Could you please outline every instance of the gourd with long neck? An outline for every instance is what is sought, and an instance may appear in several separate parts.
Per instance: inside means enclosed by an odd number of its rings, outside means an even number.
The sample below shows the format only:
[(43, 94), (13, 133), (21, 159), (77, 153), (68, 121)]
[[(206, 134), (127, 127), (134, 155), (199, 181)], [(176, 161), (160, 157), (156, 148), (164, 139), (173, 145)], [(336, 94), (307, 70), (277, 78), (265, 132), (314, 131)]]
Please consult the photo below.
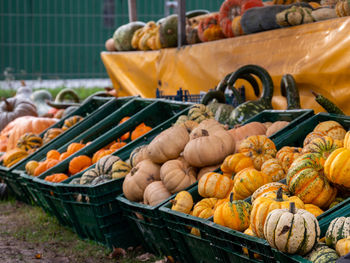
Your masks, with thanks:
[(295, 81), (292, 75), (288, 74), (284, 74), (281, 80), (281, 92), (282, 96), (285, 96), (287, 100), (287, 110), (301, 109), (299, 92)]

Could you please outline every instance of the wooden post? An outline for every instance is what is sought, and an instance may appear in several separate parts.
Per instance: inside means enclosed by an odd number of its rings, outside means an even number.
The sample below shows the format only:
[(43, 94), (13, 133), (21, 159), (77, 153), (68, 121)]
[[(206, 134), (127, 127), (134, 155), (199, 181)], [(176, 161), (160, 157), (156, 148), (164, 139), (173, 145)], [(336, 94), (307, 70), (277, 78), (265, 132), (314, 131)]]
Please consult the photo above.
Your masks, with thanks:
[(136, 0), (128, 0), (128, 8), (129, 18), (129, 22), (137, 21), (137, 13), (136, 4)]
[(186, 44), (186, 34), (185, 30), (186, 26), (186, 1), (184, 0), (177, 0), (178, 2), (178, 7), (177, 11), (178, 15), (178, 48)]

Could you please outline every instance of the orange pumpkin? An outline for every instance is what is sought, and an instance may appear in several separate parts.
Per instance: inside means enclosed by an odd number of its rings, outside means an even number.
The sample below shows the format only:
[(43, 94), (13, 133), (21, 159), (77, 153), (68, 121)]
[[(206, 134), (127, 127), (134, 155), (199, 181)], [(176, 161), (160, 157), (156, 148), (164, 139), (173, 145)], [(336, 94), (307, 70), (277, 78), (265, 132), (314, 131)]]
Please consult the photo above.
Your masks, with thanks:
[(49, 176), (46, 176), (44, 180), (57, 183), (62, 181), (68, 179), (68, 176), (66, 174), (62, 173), (56, 173), (58, 174), (53, 174)]
[(67, 153), (71, 154), (70, 155), (78, 151), (84, 147), (85, 147), (85, 144), (79, 143), (72, 143), (68, 146), (67, 151)]
[(109, 149), (115, 151), (118, 149), (119, 149), (125, 146), (127, 143), (123, 142), (116, 142), (110, 146)]
[(62, 161), (70, 156), (71, 154), (67, 152), (65, 152), (61, 154), (59, 158), (59, 161)]
[(225, 37), (221, 29), (219, 21), (219, 14), (214, 14), (210, 16), (209, 16), (202, 20), (200, 22), (198, 26), (198, 35), (199, 39), (203, 42), (205, 42), (222, 39), (225, 38)]
[(72, 159), (69, 164), (69, 173), (73, 175), (79, 172), (84, 170), (93, 164), (91, 158), (85, 155), (81, 155)]
[(92, 163), (95, 163), (100, 159), (105, 156), (110, 154), (114, 152), (113, 150), (107, 149), (102, 149), (98, 150), (93, 156), (92, 159)]
[(134, 140), (150, 131), (151, 129), (152, 131), (152, 128), (148, 126), (147, 126), (143, 123), (141, 124), (134, 129), (134, 130), (131, 134), (131, 140)]
[(59, 160), (61, 154), (56, 150), (51, 150), (47, 153), (46, 158), (48, 159), (52, 159)]
[[(130, 132), (128, 132), (126, 133), (119, 138), (122, 140), (127, 140), (130, 136)], [(127, 116), (123, 118), (122, 119), (119, 123), (120, 124), (121, 124), (131, 118)]]
[(38, 176), (48, 170), (56, 165), (59, 161), (54, 159), (47, 159), (46, 161), (39, 163), (38, 167), (34, 170), (34, 176)]

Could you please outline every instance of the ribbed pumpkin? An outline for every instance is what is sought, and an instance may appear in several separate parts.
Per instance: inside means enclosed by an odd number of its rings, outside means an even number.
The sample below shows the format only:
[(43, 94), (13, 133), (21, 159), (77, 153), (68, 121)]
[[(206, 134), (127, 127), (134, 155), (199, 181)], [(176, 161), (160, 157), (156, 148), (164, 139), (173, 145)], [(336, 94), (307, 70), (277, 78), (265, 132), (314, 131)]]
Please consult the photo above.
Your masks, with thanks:
[(334, 262), (339, 258), (335, 250), (330, 248), (326, 245), (322, 243), (318, 243), (316, 247), (307, 255), (307, 259), (312, 262), (317, 263), (327, 263)]
[(99, 175), (95, 168), (91, 168), (93, 169), (90, 169), (84, 172), (80, 179), (80, 184), (84, 185), (87, 184), (91, 184), (91, 183), (95, 178), (99, 176)]
[(65, 120), (63, 126), (62, 125), (62, 130), (65, 131), (67, 130), (82, 120), (83, 120), (83, 117), (82, 117), (78, 115), (74, 115), (76, 116), (72, 116)]
[(298, 147), (294, 147), (284, 146), (286, 147), (282, 147), (278, 152), (277, 151), (276, 158), (280, 163), (286, 174), (288, 171), (288, 170), (295, 159), (297, 159), (301, 154), (302, 149)]
[(343, 140), (345, 136), (346, 132), (342, 125), (335, 121), (326, 121), (318, 124), (314, 129), (314, 131), (321, 131), (326, 132), (327, 136), (331, 137), (336, 140)]
[(54, 159), (59, 160), (61, 154), (56, 150), (51, 150), (47, 152), (46, 157), (48, 159)]
[(131, 153), (129, 158), (131, 167), (135, 167), (139, 162), (148, 158), (147, 151), (147, 145), (143, 145), (143, 146), (136, 147)]
[(312, 214), (316, 217), (317, 217), (323, 213), (325, 212), (320, 208), (312, 204), (305, 204), (305, 208), (304, 209)]
[(89, 184), (93, 186), (96, 185), (101, 184), (107, 182), (111, 180), (111, 177), (108, 175), (99, 175), (98, 177), (94, 178), (92, 182)]
[(213, 118), (213, 114), (209, 108), (202, 104), (196, 104), (189, 110), (188, 115), (189, 120), (195, 121), (195, 122), (199, 123), (204, 120), (207, 119)]
[(144, 202), (144, 204), (152, 206), (155, 206), (162, 202), (171, 196), (171, 194), (166, 188), (162, 182), (163, 181), (157, 181), (150, 183), (145, 189), (143, 198)]
[(290, 203), (290, 209), (276, 209), (270, 212), (266, 219), (264, 226), (264, 235), (269, 244), (274, 248), (286, 253), (304, 255), (313, 249), (319, 240), (320, 232), (320, 228), (317, 220), (314, 215), (302, 209), (295, 209), (295, 203)]
[(246, 168), (254, 166), (253, 161), (251, 158), (241, 153), (235, 153), (237, 154), (230, 155), (225, 158), (224, 161), (221, 166), (221, 171), (225, 173), (229, 173), (233, 175), (237, 174), (240, 171)]
[(236, 200), (242, 200), (250, 196), (260, 187), (268, 183), (272, 182), (272, 176), (270, 175), (265, 174), (260, 171), (259, 171), (254, 168), (246, 168), (235, 175), (234, 180), (234, 185), (232, 191)]
[(3, 159), (3, 165), (7, 167), (11, 167), (12, 166), (21, 160), (28, 156), (28, 153), (25, 151), (18, 148), (14, 148), (14, 149), (8, 151), (4, 154)]
[(289, 208), (289, 204), (294, 201), (296, 208), (304, 209), (304, 204), (299, 198), (295, 196), (289, 197), (282, 194), (282, 188), (275, 193), (271, 192), (273, 193), (266, 194), (257, 198), (252, 205), (252, 210), (250, 220), (253, 232), (260, 238), (264, 238), (264, 225), (267, 217), (270, 212), (276, 209), (285, 208)]
[(327, 134), (325, 131), (314, 131), (310, 133), (305, 137), (303, 144), (303, 148), (304, 147), (308, 144), (313, 140), (317, 138), (321, 138), (328, 135)]
[(204, 167), (199, 170), (197, 174), (197, 180), (199, 181), (203, 175), (209, 172), (213, 172), (219, 168), (220, 166), (220, 164), (216, 164), (218, 165), (208, 166)]
[(72, 176), (73, 175), (82, 171), (92, 165), (92, 163), (91, 158), (85, 155), (79, 155), (81, 156), (74, 157), (69, 163), (69, 172)]
[(113, 152), (125, 146), (127, 143), (123, 142), (114, 142), (111, 146), (110, 144), (109, 150), (113, 151)]
[(345, 148), (340, 148), (336, 150), (328, 157), (328, 158), (325, 163), (324, 172), (328, 180), (339, 187), (340, 188), (348, 190), (350, 189), (350, 182), (349, 178), (350, 168), (350, 150)]
[(242, 232), (248, 228), (250, 224), (250, 219), (251, 205), (247, 202), (240, 200), (233, 200), (233, 195), (231, 194), (229, 201), (222, 204), (215, 210), (213, 219), (214, 223), (230, 228), (234, 230)]
[(277, 182), (270, 182), (272, 183), (268, 183), (260, 187), (252, 194), (251, 199), (251, 203), (252, 203), (259, 197), (267, 193), (273, 192), (277, 192), (281, 187), (283, 194), (289, 196), (290, 194), (287, 185)]
[(189, 214), (193, 206), (193, 200), (192, 195), (188, 192), (186, 191), (182, 191), (178, 193), (174, 199), (170, 201), (172, 204), (172, 205), (171, 209), (175, 211), (181, 212), (187, 214)]
[(125, 162), (121, 160), (118, 160), (114, 162), (112, 166), (112, 171), (111, 173), (112, 179), (118, 179), (123, 178), (130, 172), (131, 168), (132, 167)]
[(272, 181), (275, 182), (279, 181), (285, 178), (286, 176), (285, 172), (283, 168), (278, 159), (272, 158), (274, 159), (270, 159), (264, 162), (261, 168), (261, 171), (265, 174), (267, 174), (271, 176), (272, 177)]
[(232, 187), (233, 181), (231, 180), (227, 177), (221, 174), (213, 172), (211, 172), (206, 174), (199, 180), (198, 185), (198, 193), (203, 197), (212, 197), (219, 198), (219, 199), (223, 198), (230, 192)]
[(76, 152), (85, 147), (85, 144), (81, 143), (72, 143), (68, 146), (67, 151), (67, 153), (71, 154), (70, 155)]
[(321, 155), (322, 157), (320, 160), (323, 166), (325, 162), (328, 157), (335, 149), (339, 148), (339, 145), (336, 144), (335, 140), (328, 136), (325, 136), (320, 138), (316, 138), (313, 140), (303, 148), (302, 153), (317, 153)]
[(17, 148), (27, 151), (34, 150), (41, 147), (43, 142), (42, 143), (42, 138), (32, 133), (26, 133), (22, 135), (17, 142)]
[(214, 215), (214, 213), (218, 199), (216, 198), (205, 198), (196, 203), (193, 209), (192, 214), (193, 216), (206, 219)]
[(254, 135), (256, 136), (251, 136), (246, 139), (241, 143), (239, 148), (239, 152), (253, 159), (254, 167), (258, 170), (260, 170), (263, 163), (269, 159), (271, 159), (275, 157), (277, 151), (274, 143), (268, 138), (264, 135)]
[(338, 217), (334, 219), (333, 219), (330, 224), (327, 230), (325, 237), (325, 241), (326, 245), (327, 245), (334, 248), (339, 239), (340, 240), (350, 236), (350, 217)]
[(153, 139), (151, 143), (147, 147), (147, 155), (149, 159), (155, 163), (163, 163), (167, 161), (172, 159), (176, 159), (184, 149), (189, 140), (189, 133), (187, 129), (183, 126), (176, 125), (162, 132)]
[(335, 198), (337, 193), (337, 189), (330, 185), (327, 179), (323, 175), (323, 167), (320, 162), (321, 156), (318, 154), (305, 154), (296, 159), (293, 163), (289, 170), (286, 178), (287, 184), (291, 193), (297, 196), (306, 203), (310, 203), (315, 205), (321, 208), (327, 208), (331, 202), (332, 203)]
[(191, 167), (183, 158), (179, 158), (175, 160), (170, 160), (164, 163), (161, 167), (160, 173), (160, 177), (163, 183), (170, 193), (174, 194), (188, 187), (193, 184), (196, 180), (196, 173), (195, 168)]
[(25, 166), (26, 173), (29, 175), (34, 175), (35, 168), (36, 169), (39, 165), (40, 164), (36, 161), (32, 160), (30, 161), (28, 161)]
[(200, 22), (198, 26), (198, 36), (201, 41), (204, 42), (212, 41), (222, 39), (225, 37), (221, 29), (219, 22), (219, 14), (214, 14), (210, 16), (209, 16), (202, 20)]
[(43, 137), (43, 144), (47, 144), (50, 141), (58, 136), (62, 133), (65, 132), (60, 128), (50, 128), (52, 129), (48, 129), (45, 133)]
[(96, 168), (95, 168), (100, 175), (108, 175), (112, 177), (112, 176), (113, 168), (112, 170), (113, 165), (115, 162), (120, 160), (121, 159), (117, 156), (113, 155), (107, 155), (103, 157), (96, 163)]
[(349, 237), (339, 240), (336, 244), (336, 251), (339, 256), (344, 256), (350, 252), (350, 235)]
[(225, 0), (220, 7), (219, 16), (220, 25), (225, 36), (228, 37), (233, 37), (234, 35), (232, 29), (232, 22), (233, 18), (240, 15), (241, 11), (241, 5), (242, 1), (240, 0)]

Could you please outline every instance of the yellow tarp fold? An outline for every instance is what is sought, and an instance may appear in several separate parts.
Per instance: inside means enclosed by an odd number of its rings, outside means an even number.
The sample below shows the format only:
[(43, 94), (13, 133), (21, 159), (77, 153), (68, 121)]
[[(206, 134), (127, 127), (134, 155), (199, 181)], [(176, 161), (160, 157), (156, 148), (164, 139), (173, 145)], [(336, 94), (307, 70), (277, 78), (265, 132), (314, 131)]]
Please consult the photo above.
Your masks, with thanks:
[[(180, 87), (189, 90), (192, 95), (214, 88), (225, 75), (236, 70), (240, 67), (247, 64), (254, 64), (262, 66), (270, 73), (275, 87), (273, 105), (275, 109), (285, 109), (286, 101), (280, 94), (280, 83), (282, 75), (288, 73), (293, 75), (297, 83), (301, 97), (302, 108), (312, 108), (317, 112), (323, 110), (314, 100), (311, 90), (321, 93), (336, 103), (345, 113), (350, 114), (350, 56), (350, 18), (339, 18), (320, 22), (270, 31), (244, 36), (188, 46), (178, 49), (163, 49), (159, 51), (139, 52), (102, 52), (101, 57), (114, 86), (119, 92), (120, 96), (129, 95), (140, 95), (144, 97), (155, 97), (157, 87), (168, 95), (174, 95)], [(247, 86), (247, 99), (255, 99), (252, 90)]]

